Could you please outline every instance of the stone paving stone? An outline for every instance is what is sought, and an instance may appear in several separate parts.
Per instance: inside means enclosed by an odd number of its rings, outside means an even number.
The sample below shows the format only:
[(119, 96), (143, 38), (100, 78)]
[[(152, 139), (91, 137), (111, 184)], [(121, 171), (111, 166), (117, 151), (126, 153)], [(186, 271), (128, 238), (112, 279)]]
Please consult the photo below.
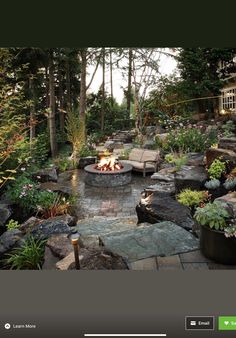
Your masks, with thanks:
[(173, 255), (175, 256), (163, 257), (157, 257), (157, 262), (158, 270), (183, 270), (183, 268), (180, 260), (179, 255)]
[(210, 262), (212, 263), (208, 263), (209, 270), (236, 270), (236, 265), (226, 265)]
[(157, 270), (157, 262), (156, 257), (151, 257), (149, 258), (148, 258), (136, 261), (131, 263), (130, 266), (131, 270)]
[(182, 263), (202, 263), (211, 262), (211, 260), (202, 255), (202, 254), (199, 249), (195, 251), (189, 252), (181, 254), (180, 255), (180, 259)]
[(199, 248), (199, 242), (195, 237), (185, 230), (172, 222), (162, 222), (146, 226), (139, 226), (132, 229), (117, 232), (100, 233), (101, 240), (106, 247), (113, 252), (127, 258), (130, 262), (154, 256), (163, 256), (161, 255), (169, 256), (185, 252)]
[(206, 263), (182, 263), (183, 269), (186, 270), (209, 270), (208, 264)]

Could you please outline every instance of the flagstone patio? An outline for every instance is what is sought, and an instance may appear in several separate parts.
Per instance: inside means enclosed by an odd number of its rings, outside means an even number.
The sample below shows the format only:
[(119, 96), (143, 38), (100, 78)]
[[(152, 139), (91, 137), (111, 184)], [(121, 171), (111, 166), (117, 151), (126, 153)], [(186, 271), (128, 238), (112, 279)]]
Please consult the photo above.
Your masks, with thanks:
[[(204, 257), (200, 252), (198, 240), (189, 232), (177, 226), (173, 228), (171, 222), (158, 223), (167, 230), (168, 236), (163, 239), (166, 245), (162, 246), (162, 239), (164, 232), (158, 229), (157, 225), (151, 225), (144, 228), (137, 226), (137, 217), (135, 208), (140, 199), (140, 195), (143, 189), (153, 184), (153, 180), (148, 175), (145, 179), (141, 174), (132, 174), (132, 182), (125, 186), (109, 188), (102, 188), (90, 186), (84, 183), (85, 174), (83, 170), (74, 170), (60, 174), (58, 184), (62, 190), (69, 193), (77, 194), (77, 199), (75, 212), (79, 219), (77, 225), (78, 230), (85, 236), (98, 236), (108, 248), (119, 254), (126, 256), (129, 266), (131, 270), (204, 270), (227, 269), (236, 269), (236, 266), (230, 266), (218, 264)], [(183, 244), (181, 249), (181, 235), (183, 240)], [(156, 234), (151, 236), (150, 231)]]

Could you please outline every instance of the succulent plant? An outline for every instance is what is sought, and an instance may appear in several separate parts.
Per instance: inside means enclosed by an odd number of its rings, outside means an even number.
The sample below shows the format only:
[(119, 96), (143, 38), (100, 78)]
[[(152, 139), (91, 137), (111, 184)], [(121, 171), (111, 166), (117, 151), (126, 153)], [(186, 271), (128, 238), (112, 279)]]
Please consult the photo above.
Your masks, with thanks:
[(227, 190), (231, 190), (235, 188), (236, 186), (236, 177), (234, 178), (230, 178), (230, 179), (228, 178), (223, 185)]
[(213, 179), (209, 181), (208, 180), (205, 184), (205, 187), (208, 189), (218, 189), (216, 188), (220, 187), (220, 181), (217, 179)]

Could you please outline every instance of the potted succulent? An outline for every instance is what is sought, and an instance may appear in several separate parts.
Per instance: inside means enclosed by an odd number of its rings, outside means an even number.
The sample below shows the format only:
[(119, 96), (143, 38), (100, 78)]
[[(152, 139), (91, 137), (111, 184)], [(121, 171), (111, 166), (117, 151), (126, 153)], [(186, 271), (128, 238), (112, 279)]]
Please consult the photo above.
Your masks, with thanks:
[(207, 257), (219, 263), (224, 264), (236, 264), (236, 220), (233, 208), (228, 205), (228, 204), (221, 201), (215, 201), (211, 203), (207, 203), (203, 208), (197, 208), (194, 217), (200, 226), (201, 231), (200, 236), (200, 245), (202, 253)]

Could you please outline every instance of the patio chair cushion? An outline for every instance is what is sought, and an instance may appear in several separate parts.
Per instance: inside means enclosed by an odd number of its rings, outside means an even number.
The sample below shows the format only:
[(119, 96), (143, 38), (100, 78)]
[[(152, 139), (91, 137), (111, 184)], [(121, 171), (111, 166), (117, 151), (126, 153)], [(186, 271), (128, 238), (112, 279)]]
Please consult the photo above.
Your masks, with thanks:
[(142, 157), (145, 150), (143, 149), (137, 148), (133, 148), (130, 153), (129, 155), (129, 159), (130, 161), (134, 161), (141, 162)]
[[(132, 167), (138, 169), (143, 170), (144, 166), (144, 162), (133, 161), (127, 160), (123, 160), (119, 162), (124, 163), (132, 165)], [(146, 169), (153, 169), (154, 171), (155, 167), (154, 164), (150, 163), (146, 163)]]
[(159, 153), (159, 151), (145, 150), (143, 153), (141, 160), (141, 162), (150, 161), (156, 161), (160, 158)]

